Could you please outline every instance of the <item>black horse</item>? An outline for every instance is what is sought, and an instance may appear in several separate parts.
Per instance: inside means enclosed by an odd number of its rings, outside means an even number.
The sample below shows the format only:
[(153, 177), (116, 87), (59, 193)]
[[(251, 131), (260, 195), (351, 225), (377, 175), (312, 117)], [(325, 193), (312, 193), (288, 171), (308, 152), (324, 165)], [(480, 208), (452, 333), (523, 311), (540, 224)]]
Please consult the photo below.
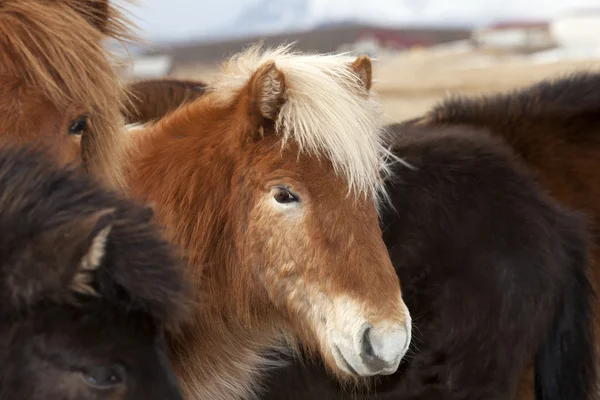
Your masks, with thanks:
[(191, 292), (185, 282), (184, 271), (173, 247), (163, 239), (160, 231), (153, 223), (153, 211), (101, 187), (89, 177), (72, 168), (56, 168), (44, 152), (10, 146), (0, 147), (0, 303), (0, 400), (181, 400), (182, 396), (170, 362), (163, 332), (165, 328), (176, 329), (189, 316)]

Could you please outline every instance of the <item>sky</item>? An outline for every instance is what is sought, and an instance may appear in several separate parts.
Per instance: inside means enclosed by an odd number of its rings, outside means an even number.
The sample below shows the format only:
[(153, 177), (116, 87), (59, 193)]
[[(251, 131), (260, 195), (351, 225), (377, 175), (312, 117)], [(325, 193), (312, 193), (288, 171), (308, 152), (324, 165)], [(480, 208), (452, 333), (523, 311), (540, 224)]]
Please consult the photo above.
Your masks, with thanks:
[[(314, 21), (347, 17), (356, 17), (387, 24), (460, 23), (481, 23), (489, 21), (514, 17), (525, 19), (550, 18), (566, 10), (581, 7), (591, 7), (600, 8), (600, 0), (270, 0), (278, 5), (279, 9), (290, 3), (306, 2), (310, 11), (308, 19)], [(137, 5), (127, 6), (133, 19), (140, 28), (143, 38), (154, 40), (176, 40), (209, 37), (218, 32), (226, 31), (245, 11), (269, 0), (135, 0)]]

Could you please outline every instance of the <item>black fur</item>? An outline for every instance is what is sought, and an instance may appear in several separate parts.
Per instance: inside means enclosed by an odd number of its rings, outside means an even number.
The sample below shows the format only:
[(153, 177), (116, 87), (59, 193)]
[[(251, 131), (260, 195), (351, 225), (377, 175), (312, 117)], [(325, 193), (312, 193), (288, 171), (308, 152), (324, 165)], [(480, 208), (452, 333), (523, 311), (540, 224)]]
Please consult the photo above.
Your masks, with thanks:
[[(153, 212), (104, 189), (74, 169), (56, 169), (43, 152), (13, 146), (0, 148), (0, 314), (2, 318), (0, 329), (0, 400), (158, 399), (181, 399), (181, 394), (166, 353), (163, 331), (164, 326), (177, 327), (188, 316), (189, 294), (177, 256), (152, 222)], [(97, 295), (78, 294), (76, 275), (82, 272), (81, 261), (100, 231), (111, 225), (101, 265), (91, 272), (93, 278), (90, 283)], [(116, 368), (125, 374), (125, 382), (106, 390), (90, 384), (90, 379), (101, 379)], [(105, 216), (97, 213), (109, 209)]]
[[(590, 237), (591, 264), (595, 266), (591, 274), (596, 291), (600, 283), (600, 275), (598, 271), (600, 250), (600, 176), (597, 172), (600, 168), (600, 72), (575, 72), (556, 79), (547, 79), (526, 87), (506, 93), (474, 97), (455, 96), (442, 102), (420, 118), (405, 122), (404, 127), (417, 123), (426, 126), (444, 126), (467, 125), (485, 129), (511, 147), (542, 187), (560, 204), (586, 215)], [(596, 353), (577, 354), (567, 351), (560, 352), (556, 349), (545, 360), (556, 366), (577, 364), (586, 371), (577, 372), (577, 368), (559, 368), (553, 372), (546, 370), (547, 378), (537, 375), (537, 394), (543, 398), (577, 398), (576, 393), (590, 393), (592, 383), (595, 379), (589, 376)], [(585, 327), (591, 312), (598, 313), (598, 308), (590, 311), (583, 295), (588, 290), (582, 282), (579, 287), (575, 280), (583, 278), (574, 276), (571, 291), (574, 297), (562, 300), (570, 312), (579, 316), (567, 320), (581, 325), (570, 324), (571, 332), (560, 331), (569, 336), (565, 338), (551, 337), (549, 341), (563, 341), (567, 343), (554, 342), (554, 346), (569, 349), (568, 339), (587, 342), (591, 336)], [(562, 363), (557, 364), (558, 356), (570, 358), (572, 362), (562, 359)], [(543, 365), (539, 359), (537, 364), (543, 370)], [(550, 393), (555, 393), (557, 397), (548, 397)], [(577, 383), (576, 376), (582, 381)]]
[(600, 109), (600, 74), (596, 72), (579, 72), (565, 75), (559, 79), (543, 80), (529, 86), (498, 94), (479, 96), (454, 96), (441, 102), (425, 115), (437, 123), (454, 124), (468, 124), (474, 126), (493, 126), (497, 127), (509, 125), (525, 127), (530, 122), (548, 123), (568, 120), (570, 118), (587, 116), (596, 121)]
[(536, 399), (587, 399), (590, 393), (594, 392), (595, 370), (595, 352), (590, 352), (590, 346), (594, 341), (594, 336), (589, 324), (593, 319), (593, 310), (591, 306), (590, 299), (596, 300), (594, 292), (586, 275), (580, 266), (587, 264), (587, 259), (577, 250), (581, 247), (581, 243), (573, 243), (571, 248), (573, 264), (571, 273), (563, 294), (560, 307), (552, 329), (535, 359), (535, 387)]

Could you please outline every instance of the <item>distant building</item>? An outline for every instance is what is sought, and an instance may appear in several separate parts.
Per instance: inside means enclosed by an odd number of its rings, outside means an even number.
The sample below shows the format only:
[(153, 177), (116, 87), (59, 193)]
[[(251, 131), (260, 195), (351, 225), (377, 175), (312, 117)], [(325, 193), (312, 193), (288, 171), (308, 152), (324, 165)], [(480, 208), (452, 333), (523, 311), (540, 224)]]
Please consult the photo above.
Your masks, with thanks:
[(531, 21), (527, 22), (505, 22), (497, 23), (474, 30), (472, 40), (479, 49), (501, 52), (531, 53), (555, 47), (556, 44), (550, 32), (550, 24), (546, 21)]
[(129, 69), (123, 70), (123, 74), (130, 79), (146, 79), (159, 78), (168, 75), (172, 68), (172, 58), (168, 55), (156, 55), (152, 56), (140, 56), (134, 57), (131, 65)]
[(552, 21), (550, 28), (551, 33), (558, 44), (567, 55), (592, 56), (596, 57), (600, 55), (600, 7), (593, 9), (583, 9), (575, 10), (560, 15)]
[(385, 53), (394, 53), (406, 50), (415, 47), (429, 47), (440, 43), (436, 39), (430, 35), (416, 34), (418, 35), (411, 35), (406, 32), (393, 30), (372, 29), (374, 30), (366, 30), (360, 33), (356, 36), (355, 40), (350, 43), (340, 45), (337, 50), (346, 51), (351, 51), (356, 53), (365, 54), (372, 56), (376, 56)]
[(295, 41), (297, 50), (322, 53), (337, 51), (347, 51), (374, 56), (379, 54), (400, 51), (416, 46), (428, 46), (468, 39), (472, 33), (469, 29), (449, 28), (422, 28), (400, 29), (382, 28), (359, 24), (337, 24), (333, 26), (325, 26), (309, 31), (291, 32), (261, 37), (257, 36), (240, 39), (214, 42), (194, 42), (173, 44), (144, 54), (143, 57), (166, 56), (171, 60), (171, 68), (168, 74), (177, 75), (182, 71), (191, 71), (198, 67), (204, 68), (219, 63), (225, 58), (246, 48), (249, 44), (261, 41), (266, 46), (274, 46)]

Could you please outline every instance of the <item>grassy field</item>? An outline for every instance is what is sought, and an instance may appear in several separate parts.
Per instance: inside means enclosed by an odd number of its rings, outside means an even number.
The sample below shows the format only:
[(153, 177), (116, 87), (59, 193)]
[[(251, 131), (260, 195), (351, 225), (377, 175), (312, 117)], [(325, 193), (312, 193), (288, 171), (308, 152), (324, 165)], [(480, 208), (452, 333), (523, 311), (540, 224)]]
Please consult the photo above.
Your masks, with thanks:
[[(431, 50), (419, 50), (395, 56), (381, 57), (374, 65), (375, 90), (379, 93), (380, 98), (384, 104), (390, 121), (399, 121), (417, 116), (449, 94), (476, 94), (496, 92), (521, 87), (545, 78), (552, 78), (580, 70), (593, 70), (600, 71), (600, 60), (574, 61), (560, 61), (546, 62), (535, 58), (496, 56), (475, 51), (465, 46), (455, 45)], [(173, 77), (209, 80), (216, 71), (214, 67), (181, 69), (174, 70)]]

